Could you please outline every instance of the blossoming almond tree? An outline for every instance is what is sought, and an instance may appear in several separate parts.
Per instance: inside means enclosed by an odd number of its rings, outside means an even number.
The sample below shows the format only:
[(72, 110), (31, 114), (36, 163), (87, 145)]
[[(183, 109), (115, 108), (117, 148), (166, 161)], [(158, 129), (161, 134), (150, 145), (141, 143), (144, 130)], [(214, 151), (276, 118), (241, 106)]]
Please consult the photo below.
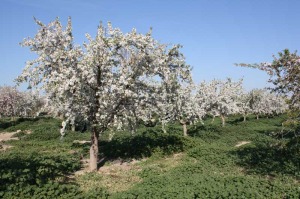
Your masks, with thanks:
[(289, 100), (288, 104), (290, 109), (289, 118), (285, 123), (294, 125), (298, 126), (298, 132), (294, 134), (299, 135), (300, 117), (300, 61), (300, 57), (296, 52), (292, 53), (287, 49), (285, 49), (281, 52), (279, 52), (277, 57), (273, 54), (273, 61), (270, 63), (249, 64), (241, 63), (235, 65), (241, 66), (255, 68), (262, 70), (268, 73), (269, 77), (269, 82), (273, 84), (271, 90), (277, 93), (282, 94)]
[(196, 102), (198, 105), (199, 106), (203, 108), (207, 115), (212, 115), (213, 117), (212, 123), (213, 121), (214, 123), (214, 118), (217, 116), (219, 116), (217, 111), (216, 111), (214, 106), (212, 106), (212, 101), (215, 97), (215, 90), (217, 87), (218, 81), (212, 80), (214, 81), (212, 81), (208, 83), (204, 81), (197, 85), (196, 96)]
[(281, 114), (287, 112), (287, 111), (289, 107), (288, 102), (287, 104), (288, 99), (285, 97), (281, 95), (277, 95), (272, 93), (270, 94), (273, 94), (272, 101), (272, 115), (276, 115)]
[(44, 105), (44, 99), (39, 93), (32, 91), (29, 91), (25, 92), (21, 92), (21, 98), (19, 102), (19, 116), (28, 117), (28, 116), (33, 117), (38, 116), (39, 113)]
[(237, 111), (243, 115), (243, 121), (245, 122), (247, 118), (247, 115), (251, 113), (251, 109), (250, 105), (251, 99), (251, 93), (249, 92), (242, 92), (240, 96), (238, 98), (238, 103), (239, 111)]
[(8, 86), (0, 86), (0, 118), (1, 116), (10, 117), (22, 117), (35, 116), (35, 115), (41, 108), (43, 104), (43, 102), (42, 98), (38, 95), (38, 93), (29, 92), (25, 92), (19, 91), (16, 87)]
[(261, 89), (255, 89), (251, 91), (250, 92), (250, 102), (249, 107), (250, 105), (251, 112), (255, 114), (257, 119), (259, 119), (259, 115), (264, 115), (268, 116), (276, 114), (284, 113), (288, 108), (288, 106), (286, 102), (285, 103), (285, 98), (279, 95), (277, 95), (273, 93), (268, 92), (267, 90)]
[(187, 137), (187, 125), (191, 123), (193, 123), (197, 121), (201, 121), (205, 114), (205, 112), (201, 105), (197, 103), (196, 98), (195, 86), (191, 84), (186, 86), (181, 86), (178, 90), (177, 97), (175, 97), (175, 109), (173, 110), (174, 118), (178, 120), (182, 126), (183, 128), (183, 135)]
[(167, 123), (172, 122), (178, 121), (182, 125), (183, 129), (183, 135), (187, 137), (187, 125), (193, 122), (200, 120), (203, 116), (202, 111), (199, 111), (197, 104), (195, 100), (195, 87), (192, 82), (192, 78), (189, 76), (184, 84), (176, 81), (176, 77), (173, 77), (172, 83), (168, 84), (164, 84), (160, 93), (162, 93), (156, 98), (163, 103), (159, 103), (156, 111), (160, 118), (159, 118), (162, 124), (162, 129), (165, 134), (166, 130), (165, 128)]
[(200, 102), (206, 111), (206, 112), (210, 112), (221, 117), (222, 121), (222, 126), (225, 126), (225, 117), (226, 117), (231, 114), (237, 113), (239, 109), (238, 104), (238, 100), (237, 100), (240, 95), (242, 91), (242, 80), (241, 80), (237, 82), (233, 82), (229, 77), (226, 81), (214, 80), (208, 83), (202, 82), (204, 83), (201, 83), (199, 88), (197, 92), (200, 97), (197, 98), (202, 100)]
[(79, 113), (90, 123), (91, 127), (90, 168), (91, 172), (97, 170), (98, 153), (98, 141), (99, 135), (109, 128), (115, 125), (121, 125), (125, 114), (133, 117), (133, 111), (129, 111), (133, 106), (138, 109), (146, 104), (150, 106), (161, 103), (152, 98), (162, 89), (157, 89), (164, 84), (170, 84), (174, 76), (178, 80), (185, 80), (189, 75), (190, 68), (185, 63), (183, 55), (179, 52), (180, 46), (178, 45), (171, 47), (161, 44), (152, 38), (151, 33), (145, 35), (138, 34), (134, 28), (130, 33), (124, 34), (118, 29), (112, 27), (109, 22), (107, 28), (100, 25), (98, 28), (96, 37), (94, 38), (87, 34), (88, 43), (83, 44), (84, 50), (73, 44), (71, 22), (70, 18), (66, 29), (63, 29), (60, 22), (57, 18), (56, 20), (46, 25), (36, 20), (40, 28), (34, 38), (29, 38), (24, 41), (22, 45), (30, 47), (33, 52), (37, 53), (38, 58), (28, 63), (22, 74), (18, 79), (19, 82), (28, 81), (30, 86), (34, 86), (45, 90), (53, 104), (59, 105), (64, 110), (66, 118), (71, 118), (75, 116)]
[(235, 64), (238, 66), (256, 68), (267, 72), (270, 77), (269, 80), (274, 86), (271, 90), (285, 95), (290, 98), (290, 103), (291, 107), (298, 108), (299, 110), (300, 104), (300, 57), (296, 52), (292, 53), (286, 48), (283, 52), (279, 52), (277, 58), (274, 54), (272, 63), (265, 62), (257, 64), (244, 64), (246, 63)]
[(7, 86), (4, 86), (0, 87), (0, 116), (12, 117), (17, 116), (20, 108), (19, 103), (22, 97), (22, 95), (16, 88), (16, 87)]

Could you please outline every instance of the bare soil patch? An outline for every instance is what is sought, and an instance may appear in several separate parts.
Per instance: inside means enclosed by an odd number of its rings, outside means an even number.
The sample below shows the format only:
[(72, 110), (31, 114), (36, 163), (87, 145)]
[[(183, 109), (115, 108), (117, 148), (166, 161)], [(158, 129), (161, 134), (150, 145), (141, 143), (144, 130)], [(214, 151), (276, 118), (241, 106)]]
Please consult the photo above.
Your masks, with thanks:
[(0, 133), (0, 142), (2, 142), (10, 140), (18, 140), (18, 138), (14, 137), (13, 136), (18, 132), (7, 132), (3, 133)]
[(10, 148), (11, 148), (14, 146), (2, 144), (0, 142), (0, 151), (5, 151)]
[(103, 166), (95, 173), (89, 173), (89, 159), (83, 159), (81, 160), (83, 168), (75, 173), (74, 176), (78, 184), (80, 184), (81, 188), (86, 191), (93, 189), (97, 187), (104, 187), (113, 193), (116, 192), (128, 190), (132, 186), (136, 183), (141, 181), (140, 177), (136, 174), (142, 170), (138, 164), (137, 166), (138, 160), (134, 160), (129, 162), (125, 162), (121, 160), (117, 160), (110, 162)]
[(241, 142), (237, 142), (239, 143), (234, 146), (237, 147), (238, 147), (251, 143), (251, 141), (239, 141)]
[(81, 188), (86, 191), (93, 189), (97, 187), (103, 187), (112, 193), (129, 190), (133, 185), (142, 181), (142, 180), (138, 174), (144, 169), (154, 169), (158, 171), (163, 172), (167, 171), (177, 166), (185, 155), (182, 153), (178, 153), (164, 158), (160, 158), (156, 159), (146, 158), (139, 160), (134, 159), (130, 161), (126, 161), (121, 159), (113, 160), (115, 161), (108, 162), (103, 166), (99, 168), (98, 172), (94, 173), (89, 172), (89, 159), (83, 159), (81, 160), (83, 167), (82, 169), (78, 171), (72, 176), (78, 184), (80, 184)]
[(83, 140), (74, 140), (73, 143), (83, 144), (90, 143), (91, 143), (91, 141)]
[[(0, 133), (0, 151), (6, 151), (8, 149), (13, 147), (14, 146), (3, 144), (7, 141), (12, 140), (19, 140), (19, 138), (17, 137), (12, 137), (16, 134), (21, 132), (21, 130), (17, 130), (16, 132), (4, 132)], [(29, 130), (25, 130), (27, 131), (23, 131), (27, 134), (31, 134), (32, 132)]]

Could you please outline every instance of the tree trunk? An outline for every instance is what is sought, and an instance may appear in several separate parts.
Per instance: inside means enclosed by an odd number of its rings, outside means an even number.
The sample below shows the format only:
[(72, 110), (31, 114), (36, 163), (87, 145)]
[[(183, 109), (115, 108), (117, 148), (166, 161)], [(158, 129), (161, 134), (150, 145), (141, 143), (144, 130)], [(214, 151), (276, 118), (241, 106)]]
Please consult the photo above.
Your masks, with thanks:
[(243, 122), (246, 122), (246, 115), (243, 115), (243, 119), (244, 117)]
[(98, 132), (96, 127), (93, 127), (92, 130), (91, 134), (91, 138), (90, 155), (90, 161), (89, 165), (90, 167), (90, 171), (97, 171), (98, 167), (97, 168), (98, 158), (98, 150), (99, 150), (98, 146), (99, 132)]
[(186, 121), (182, 120), (179, 121), (182, 126), (183, 134), (183, 136), (187, 136), (187, 130), (186, 125)]
[(67, 124), (66, 121), (63, 121), (61, 125), (60, 133), (62, 137), (65, 135), (65, 129)]
[(215, 119), (215, 115), (214, 114), (211, 122), (211, 124), (214, 123)]
[[(204, 121), (202, 120), (204, 119), (200, 119), (200, 123), (203, 125), (205, 125)], [(195, 125), (196, 127), (196, 124)]]
[(187, 126), (185, 122), (183, 125), (183, 135), (186, 136), (187, 136)]
[(187, 122), (183, 120), (180, 120), (180, 123), (183, 127), (183, 135), (186, 136), (187, 136)]
[(221, 115), (222, 123), (223, 128), (225, 125), (225, 116)]
[(115, 134), (115, 132), (111, 129), (109, 133), (109, 135), (108, 140), (111, 141), (112, 141), (113, 138)]
[(136, 121), (131, 121), (133, 120), (128, 119), (129, 127), (129, 131), (131, 132), (131, 136), (132, 135), (136, 134), (136, 128), (137, 124), (136, 126)]
[(75, 129), (75, 124), (72, 124), (71, 127), (71, 131), (73, 131), (74, 133)]
[(162, 129), (163, 133), (167, 134), (165, 133), (167, 133), (166, 128), (166, 126), (164, 122), (162, 122)]
[(256, 119), (258, 120), (259, 119), (259, 115), (256, 115)]
[(70, 122), (71, 126), (71, 131), (75, 132), (75, 118), (72, 118)]

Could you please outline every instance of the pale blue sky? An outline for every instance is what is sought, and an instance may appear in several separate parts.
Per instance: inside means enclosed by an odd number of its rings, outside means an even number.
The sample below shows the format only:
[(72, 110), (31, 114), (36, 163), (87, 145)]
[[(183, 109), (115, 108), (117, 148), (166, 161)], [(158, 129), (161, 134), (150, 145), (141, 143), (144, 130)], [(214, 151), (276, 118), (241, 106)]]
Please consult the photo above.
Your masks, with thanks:
[(153, 36), (163, 43), (182, 44), (187, 63), (193, 67), (193, 77), (196, 83), (203, 80), (232, 78), (236, 80), (244, 76), (244, 86), (248, 89), (265, 87), (268, 76), (261, 71), (236, 67), (232, 64), (239, 62), (254, 63), (272, 60), (272, 55), (286, 48), (293, 51), (299, 49), (300, 25), (300, 0), (293, 0), (214, 0), (150, 0), (146, 1), (140, 0), (57, 0), (46, 1), (36, 0), (0, 0), (0, 84), (12, 85), (14, 79), (21, 73), (26, 61), (33, 57), (28, 48), (19, 47), (19, 43), (26, 37), (33, 36), (37, 31), (37, 27), (33, 20), (33, 16), (47, 24), (58, 16), (65, 25), (68, 17), (72, 17), (75, 41), (80, 44), (85, 41), (84, 34), (88, 32), (94, 36), (100, 20), (106, 22), (111, 21), (114, 27), (119, 27), (123, 32), (127, 32), (134, 28), (139, 32), (146, 33), (153, 26)]

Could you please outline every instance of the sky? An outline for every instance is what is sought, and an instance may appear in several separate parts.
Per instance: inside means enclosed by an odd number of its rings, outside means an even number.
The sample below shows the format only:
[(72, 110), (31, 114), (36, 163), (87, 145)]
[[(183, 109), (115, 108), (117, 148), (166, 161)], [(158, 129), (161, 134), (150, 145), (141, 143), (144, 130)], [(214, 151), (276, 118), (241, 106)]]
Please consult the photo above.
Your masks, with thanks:
[(38, 27), (34, 22), (33, 17), (47, 24), (58, 16), (65, 26), (68, 16), (72, 17), (73, 33), (76, 44), (81, 44), (86, 41), (85, 32), (94, 35), (101, 20), (104, 24), (110, 21), (114, 27), (118, 27), (124, 32), (128, 32), (135, 27), (139, 33), (147, 33), (152, 26), (153, 30), (153, 37), (162, 43), (171, 44), (179, 44), (183, 46), (182, 51), (185, 55), (187, 64), (191, 65), (193, 69), (192, 74), (194, 81), (198, 83), (204, 80), (209, 81), (213, 79), (225, 79), (229, 77), (235, 80), (243, 78), (245, 90), (267, 87), (268, 75), (259, 70), (234, 66), (234, 63), (248, 63), (271, 62), (273, 55), (286, 48), (292, 51), (299, 49), (300, 25), (299, 0), (220, 0), (150, 0), (146, 1), (140, 0), (53, 0), (49, 1), (33, 0), (0, 0), (0, 85), (14, 85), (14, 79), (21, 73), (26, 61), (33, 59), (35, 55), (27, 48), (22, 47), (18, 44), (25, 38), (32, 37), (37, 33)]

